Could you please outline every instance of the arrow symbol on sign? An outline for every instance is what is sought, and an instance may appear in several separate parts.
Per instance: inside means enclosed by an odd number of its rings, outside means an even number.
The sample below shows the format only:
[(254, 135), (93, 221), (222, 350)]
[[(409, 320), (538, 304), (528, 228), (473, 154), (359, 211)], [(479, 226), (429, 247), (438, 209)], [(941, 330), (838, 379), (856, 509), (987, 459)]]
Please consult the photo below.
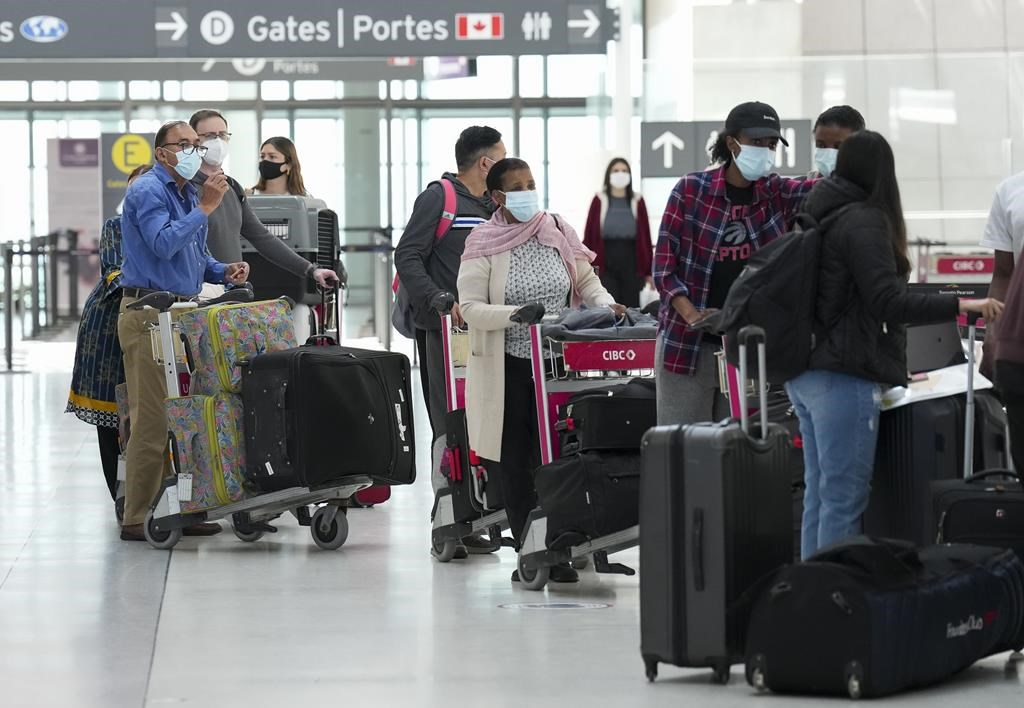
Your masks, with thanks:
[(673, 168), (674, 160), (674, 149), (683, 150), (685, 146), (684, 141), (676, 135), (670, 131), (666, 130), (652, 142), (651, 147), (655, 151), (663, 148), (663, 165), (666, 170)]
[(584, 19), (573, 19), (568, 21), (568, 27), (571, 29), (583, 29), (583, 39), (589, 39), (596, 33), (600, 26), (601, 22), (599, 18), (591, 8), (583, 8)]
[(174, 33), (170, 36), (171, 41), (178, 41), (185, 33), (188, 27), (187, 23), (179, 12), (175, 11), (171, 11), (171, 22), (157, 22), (155, 25), (155, 31), (169, 31)]

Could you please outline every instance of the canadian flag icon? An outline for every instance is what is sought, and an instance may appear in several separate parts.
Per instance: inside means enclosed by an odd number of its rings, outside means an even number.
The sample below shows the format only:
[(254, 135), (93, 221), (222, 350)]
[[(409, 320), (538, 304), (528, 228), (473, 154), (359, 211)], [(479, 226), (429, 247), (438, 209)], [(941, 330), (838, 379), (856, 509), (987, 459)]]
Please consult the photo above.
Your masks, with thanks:
[(456, 17), (456, 40), (500, 40), (504, 38), (504, 13), (458, 13)]

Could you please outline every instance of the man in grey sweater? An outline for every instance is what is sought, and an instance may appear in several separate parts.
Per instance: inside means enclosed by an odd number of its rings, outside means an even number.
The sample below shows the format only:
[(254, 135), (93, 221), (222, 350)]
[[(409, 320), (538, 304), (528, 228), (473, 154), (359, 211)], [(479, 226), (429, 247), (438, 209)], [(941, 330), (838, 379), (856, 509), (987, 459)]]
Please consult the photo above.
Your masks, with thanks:
[[(285, 243), (270, 233), (259, 220), (246, 201), (243, 188), (235, 179), (227, 177), (232, 194), (226, 195), (219, 206), (209, 217), (208, 247), (213, 257), (223, 262), (233, 263), (242, 261), (241, 238), (245, 238), (257, 251), (275, 265), (299, 277), (311, 277), (322, 287), (327, 288), (340, 280), (332, 269), (318, 267), (299, 255)], [(223, 172), (221, 166), (227, 155), (227, 144), (230, 138), (225, 118), (216, 110), (202, 109), (191, 116), (190, 124), (208, 150), (200, 169), (192, 181), (202, 196), (202, 186), (210, 176)]]

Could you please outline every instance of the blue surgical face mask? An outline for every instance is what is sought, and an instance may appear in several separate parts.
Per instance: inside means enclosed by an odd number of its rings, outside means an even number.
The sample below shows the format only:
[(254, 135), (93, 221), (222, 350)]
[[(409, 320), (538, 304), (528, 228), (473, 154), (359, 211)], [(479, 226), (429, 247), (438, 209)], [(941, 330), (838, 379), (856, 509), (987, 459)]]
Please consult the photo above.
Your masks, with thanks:
[(177, 173), (186, 180), (191, 180), (198, 171), (202, 163), (202, 159), (196, 150), (192, 150), (188, 155), (182, 151), (176, 152), (177, 162), (174, 168)]
[(741, 154), (734, 156), (734, 160), (743, 177), (750, 181), (755, 181), (770, 174), (775, 164), (775, 151), (770, 148), (739, 144)]
[(835, 169), (838, 153), (838, 149), (832, 148), (815, 148), (814, 155), (814, 163), (816, 171), (825, 177), (831, 176)]
[(540, 210), (539, 199), (539, 193), (535, 190), (517, 191), (504, 193), (506, 197), (505, 207), (512, 215), (516, 219), (521, 222), (526, 222), (531, 220)]

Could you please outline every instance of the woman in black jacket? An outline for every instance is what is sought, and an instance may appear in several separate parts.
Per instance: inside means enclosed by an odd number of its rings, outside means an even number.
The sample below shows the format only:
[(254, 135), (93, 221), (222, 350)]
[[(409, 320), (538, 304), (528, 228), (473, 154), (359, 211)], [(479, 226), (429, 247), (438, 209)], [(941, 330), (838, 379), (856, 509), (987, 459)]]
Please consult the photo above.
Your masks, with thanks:
[(954, 295), (909, 293), (907, 286), (910, 269), (905, 226), (891, 147), (879, 133), (863, 130), (847, 138), (840, 148), (834, 177), (814, 186), (803, 209), (822, 225), (822, 245), (815, 322), (816, 342), (810, 369), (785, 385), (798, 417), (803, 438), (806, 487), (802, 525), (801, 557), (806, 558), (819, 549), (860, 532), (860, 519), (867, 505), (874, 462), (882, 386), (907, 384), (904, 323), (926, 323), (951, 319), (968, 310), (980, 313), (988, 320), (997, 318), (1003, 304), (990, 299), (958, 301)]

